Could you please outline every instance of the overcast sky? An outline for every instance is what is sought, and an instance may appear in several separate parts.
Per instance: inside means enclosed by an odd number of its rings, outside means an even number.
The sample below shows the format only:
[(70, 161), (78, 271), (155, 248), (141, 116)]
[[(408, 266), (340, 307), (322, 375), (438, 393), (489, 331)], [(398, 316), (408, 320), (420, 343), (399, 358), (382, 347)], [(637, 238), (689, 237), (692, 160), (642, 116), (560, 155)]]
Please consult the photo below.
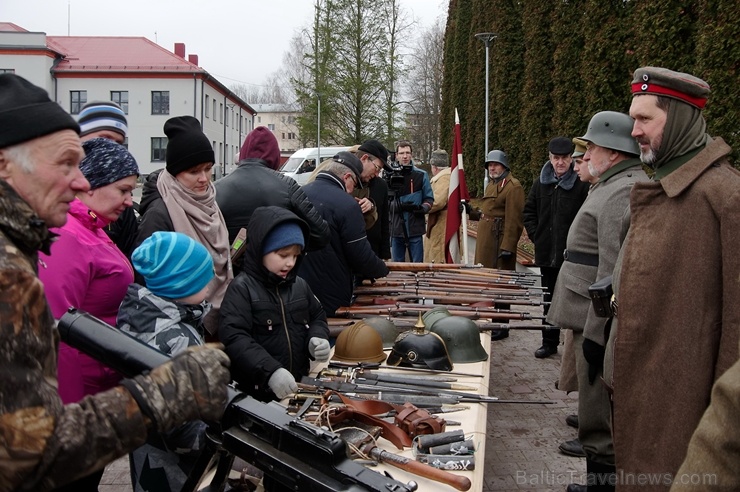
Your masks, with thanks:
[[(282, 58), (294, 33), (310, 25), (312, 19), (314, 0), (122, 0), (118, 2), (94, 0), (0, 0), (0, 21), (14, 23), (29, 31), (44, 32), (48, 35), (109, 36), (144, 36), (173, 52), (175, 42), (185, 42), (187, 54), (198, 54), (200, 66), (229, 86), (239, 83), (259, 85), (282, 64)], [(417, 31), (429, 27), (438, 19), (446, 16), (449, 0), (399, 0), (408, 17), (416, 22), (411, 31)]]

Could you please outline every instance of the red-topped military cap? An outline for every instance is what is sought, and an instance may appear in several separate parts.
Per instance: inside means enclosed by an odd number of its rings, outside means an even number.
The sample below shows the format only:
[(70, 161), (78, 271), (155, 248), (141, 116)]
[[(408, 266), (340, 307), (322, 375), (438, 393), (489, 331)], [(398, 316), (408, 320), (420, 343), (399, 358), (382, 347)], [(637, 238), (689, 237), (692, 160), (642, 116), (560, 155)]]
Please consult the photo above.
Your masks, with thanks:
[(707, 82), (689, 74), (658, 67), (643, 67), (636, 69), (632, 82), (632, 91), (633, 95), (649, 94), (669, 97), (682, 101), (699, 109), (703, 109), (710, 93), (710, 87)]

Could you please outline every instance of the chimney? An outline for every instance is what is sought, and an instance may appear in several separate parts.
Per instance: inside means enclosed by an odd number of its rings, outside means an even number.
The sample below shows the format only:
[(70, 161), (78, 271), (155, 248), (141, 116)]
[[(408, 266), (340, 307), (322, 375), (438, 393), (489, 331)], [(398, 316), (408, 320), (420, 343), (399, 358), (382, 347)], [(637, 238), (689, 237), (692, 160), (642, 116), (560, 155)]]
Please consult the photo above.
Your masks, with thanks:
[(178, 56), (184, 59), (185, 57), (186, 50), (185, 45), (184, 43), (175, 43), (174, 49), (174, 53)]
[(188, 56), (188, 61), (193, 64), (197, 66), (199, 66), (198, 61), (198, 55), (196, 54), (191, 54), (189, 55)]

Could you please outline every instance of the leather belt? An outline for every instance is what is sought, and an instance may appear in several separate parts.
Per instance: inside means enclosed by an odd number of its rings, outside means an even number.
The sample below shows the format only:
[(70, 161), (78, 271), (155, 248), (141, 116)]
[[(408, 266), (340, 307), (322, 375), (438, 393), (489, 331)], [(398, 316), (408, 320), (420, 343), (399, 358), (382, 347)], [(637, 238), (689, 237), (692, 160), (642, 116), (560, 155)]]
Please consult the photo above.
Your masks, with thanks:
[(585, 265), (598, 267), (599, 263), (599, 259), (598, 255), (570, 251), (566, 249), (563, 254), (564, 260), (572, 263), (581, 264)]

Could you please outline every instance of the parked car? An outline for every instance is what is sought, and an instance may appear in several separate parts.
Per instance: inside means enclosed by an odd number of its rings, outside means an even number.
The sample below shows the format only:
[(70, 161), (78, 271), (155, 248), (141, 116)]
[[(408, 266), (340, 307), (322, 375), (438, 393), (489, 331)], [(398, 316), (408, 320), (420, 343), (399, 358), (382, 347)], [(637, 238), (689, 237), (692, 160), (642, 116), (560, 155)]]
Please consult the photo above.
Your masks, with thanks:
[(311, 174), (322, 161), (332, 157), (338, 152), (347, 150), (351, 147), (337, 146), (331, 147), (320, 147), (320, 159), (317, 160), (318, 149), (316, 147), (299, 149), (281, 166), (280, 172), (292, 178), (301, 185), (306, 183)]

